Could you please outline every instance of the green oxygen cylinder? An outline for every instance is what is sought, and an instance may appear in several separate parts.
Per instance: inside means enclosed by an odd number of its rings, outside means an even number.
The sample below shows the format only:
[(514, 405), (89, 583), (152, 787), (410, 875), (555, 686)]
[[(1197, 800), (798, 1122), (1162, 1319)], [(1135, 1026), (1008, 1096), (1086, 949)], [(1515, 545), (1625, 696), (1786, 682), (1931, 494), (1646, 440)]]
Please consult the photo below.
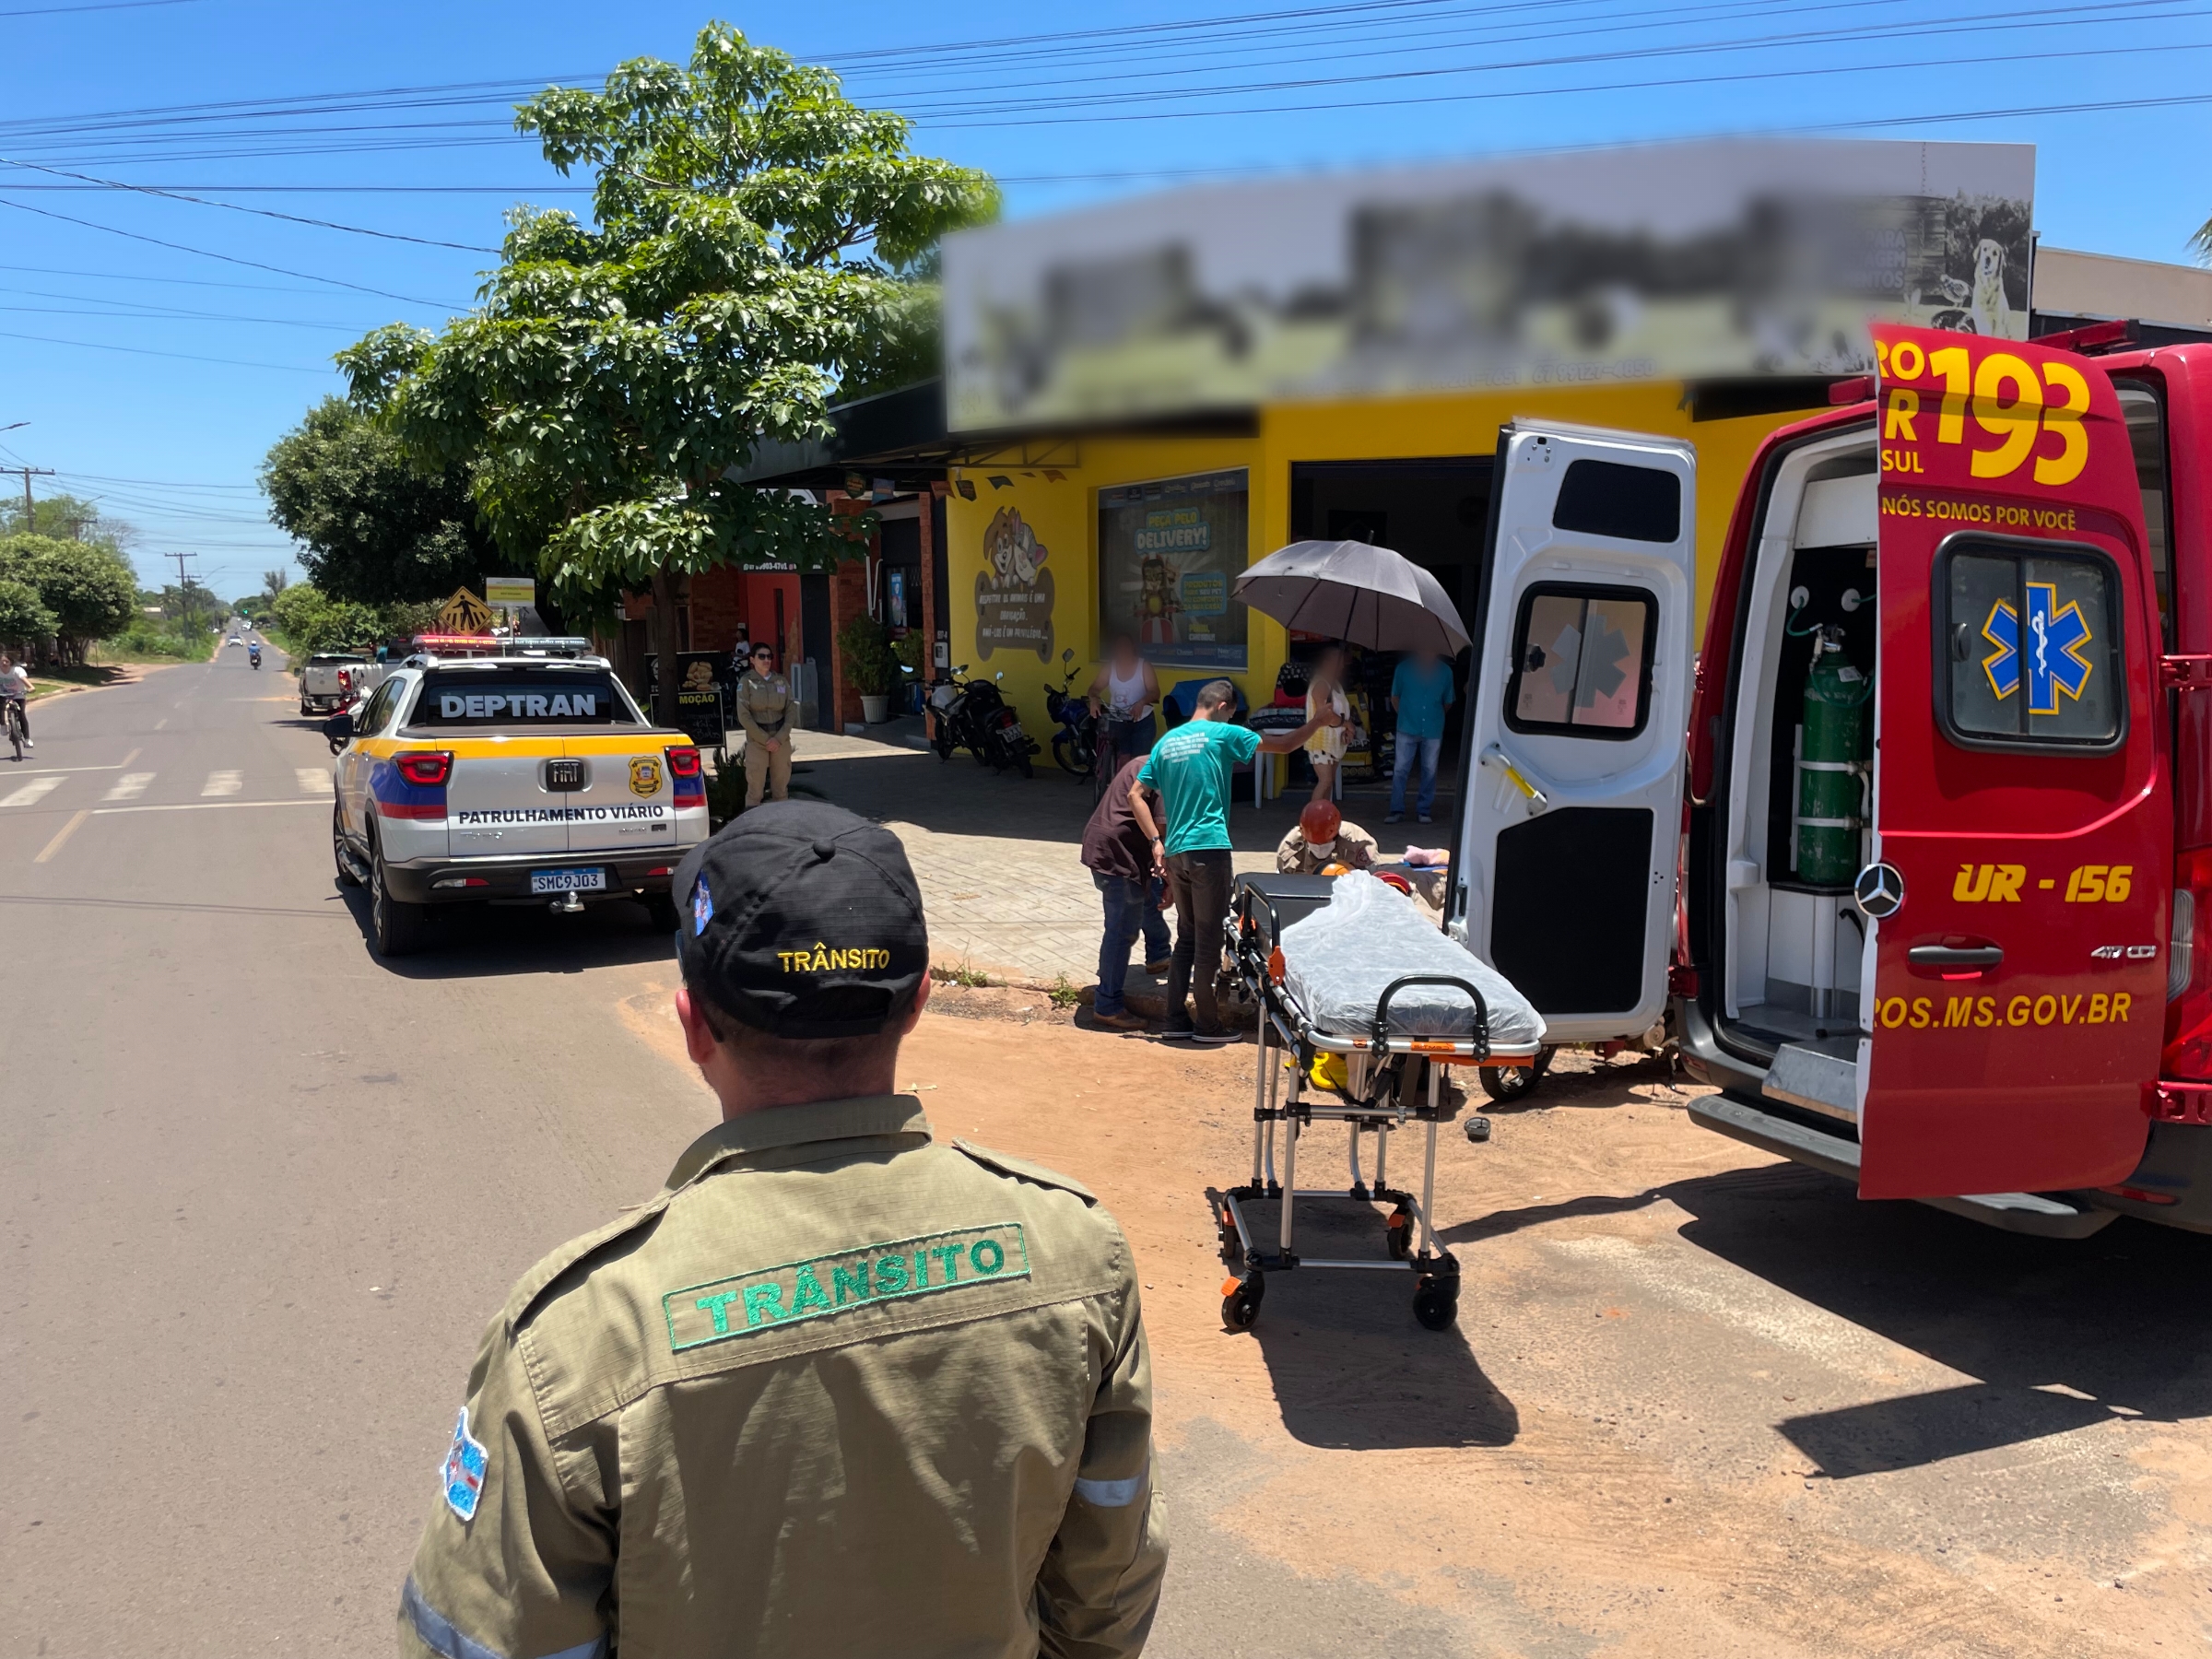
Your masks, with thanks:
[(1849, 886), (1858, 873), (1865, 818), (1867, 708), (1873, 683), (1843, 653), (1841, 628), (1816, 629), (1814, 656), (1804, 692), (1797, 790), (1796, 868), (1800, 880), (1823, 885)]

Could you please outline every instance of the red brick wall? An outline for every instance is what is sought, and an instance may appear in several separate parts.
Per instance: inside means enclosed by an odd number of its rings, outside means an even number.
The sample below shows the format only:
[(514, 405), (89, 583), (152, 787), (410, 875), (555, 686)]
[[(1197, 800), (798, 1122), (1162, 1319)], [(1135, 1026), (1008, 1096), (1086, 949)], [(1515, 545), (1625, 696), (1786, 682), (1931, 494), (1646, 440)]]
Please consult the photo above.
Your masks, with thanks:
[(722, 567), (692, 577), (689, 585), (689, 605), (691, 619), (690, 650), (727, 653), (745, 631), (746, 616), (744, 585), (739, 569)]

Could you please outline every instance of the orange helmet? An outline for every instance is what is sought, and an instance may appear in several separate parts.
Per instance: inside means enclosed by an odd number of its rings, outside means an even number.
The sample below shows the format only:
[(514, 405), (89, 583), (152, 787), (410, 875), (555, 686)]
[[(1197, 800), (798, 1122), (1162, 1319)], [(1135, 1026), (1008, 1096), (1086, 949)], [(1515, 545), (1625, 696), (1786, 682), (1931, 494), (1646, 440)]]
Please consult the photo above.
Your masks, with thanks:
[(1299, 820), (1301, 832), (1309, 843), (1334, 841), (1336, 837), (1342, 822), (1341, 813), (1335, 805), (1326, 800), (1309, 801), (1301, 812)]

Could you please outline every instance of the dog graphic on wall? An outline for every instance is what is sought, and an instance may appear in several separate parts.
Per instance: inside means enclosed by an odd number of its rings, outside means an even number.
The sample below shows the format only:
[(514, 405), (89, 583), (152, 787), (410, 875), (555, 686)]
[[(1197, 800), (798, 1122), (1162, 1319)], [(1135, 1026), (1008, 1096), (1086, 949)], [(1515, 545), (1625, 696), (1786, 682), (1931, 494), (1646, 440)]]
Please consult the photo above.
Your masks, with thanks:
[(1049, 656), (1053, 640), (1053, 580), (1045, 564), (1050, 554), (1015, 508), (1003, 506), (993, 515), (982, 538), (983, 563), (976, 580), (977, 651), (986, 660), (999, 648), (1035, 651), (1041, 661)]

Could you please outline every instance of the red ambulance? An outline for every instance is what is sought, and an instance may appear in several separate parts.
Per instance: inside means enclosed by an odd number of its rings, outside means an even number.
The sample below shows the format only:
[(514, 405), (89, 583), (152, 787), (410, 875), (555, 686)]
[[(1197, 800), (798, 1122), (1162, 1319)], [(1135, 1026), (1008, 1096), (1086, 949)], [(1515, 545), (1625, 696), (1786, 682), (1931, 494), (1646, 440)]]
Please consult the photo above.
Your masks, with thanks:
[(2212, 344), (2136, 349), (2116, 325), (2030, 344), (1901, 326), (1875, 329), (1879, 374), (1841, 393), (1865, 399), (1775, 432), (1760, 449), (1737, 500), (1710, 601), (1701, 656), (1692, 655), (1694, 450), (1678, 441), (1518, 421), (1501, 434), (1478, 647), (1487, 665), (1472, 704), (1452, 928), (1533, 997), (1558, 1041), (1616, 1040), (1670, 1019), (1690, 1072), (1722, 1090), (1689, 1109), (1703, 1126), (1853, 1181), (1864, 1198), (1914, 1198), (2013, 1230), (2079, 1238), (2121, 1214), (2212, 1231)]

